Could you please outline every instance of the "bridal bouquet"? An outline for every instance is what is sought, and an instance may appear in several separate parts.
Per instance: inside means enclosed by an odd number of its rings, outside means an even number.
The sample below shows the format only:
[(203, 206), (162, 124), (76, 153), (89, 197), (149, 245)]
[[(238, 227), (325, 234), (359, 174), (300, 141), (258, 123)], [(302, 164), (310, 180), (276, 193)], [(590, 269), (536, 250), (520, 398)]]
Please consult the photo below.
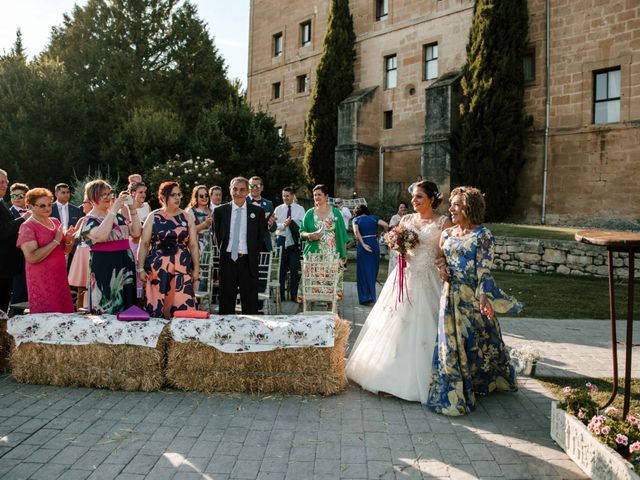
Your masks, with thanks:
[(419, 238), (417, 232), (402, 225), (398, 225), (389, 231), (385, 236), (385, 240), (390, 249), (398, 254), (398, 263), (396, 271), (395, 287), (397, 287), (397, 301), (403, 302), (405, 291), (407, 290), (405, 273), (406, 263), (406, 254), (415, 248), (419, 243)]

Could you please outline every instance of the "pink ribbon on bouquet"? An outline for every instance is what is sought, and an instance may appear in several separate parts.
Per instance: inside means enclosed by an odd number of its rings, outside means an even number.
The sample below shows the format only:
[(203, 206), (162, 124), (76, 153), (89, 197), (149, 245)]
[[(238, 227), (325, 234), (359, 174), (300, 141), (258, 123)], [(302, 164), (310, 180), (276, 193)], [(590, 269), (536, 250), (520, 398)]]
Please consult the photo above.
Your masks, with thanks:
[(397, 290), (396, 299), (396, 308), (398, 302), (403, 303), (405, 295), (409, 301), (406, 280), (406, 276), (405, 269), (407, 264), (405, 255), (398, 255), (398, 259), (396, 271), (396, 276), (394, 284), (394, 290)]

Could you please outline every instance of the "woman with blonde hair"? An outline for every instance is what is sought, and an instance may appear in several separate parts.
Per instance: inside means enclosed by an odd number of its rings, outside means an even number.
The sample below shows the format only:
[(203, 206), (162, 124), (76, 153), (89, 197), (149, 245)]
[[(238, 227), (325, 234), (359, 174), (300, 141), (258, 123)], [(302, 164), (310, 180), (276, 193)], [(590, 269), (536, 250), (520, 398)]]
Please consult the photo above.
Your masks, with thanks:
[(138, 238), (143, 230), (137, 212), (132, 206), (132, 202), (129, 194), (123, 191), (117, 198), (110, 185), (103, 180), (99, 179), (86, 183), (85, 188), (85, 197), (92, 203), (92, 210), (88, 213), (80, 233), (90, 247), (89, 309), (94, 312), (115, 314), (128, 308), (136, 303), (135, 264), (128, 237)]
[(44, 188), (33, 188), (26, 193), (26, 201), (33, 215), (21, 225), (16, 245), (24, 252), (29, 308), (31, 313), (47, 313), (51, 312), (72, 313), (74, 308), (67, 276), (65, 253), (70, 252), (73, 244), (74, 227), (72, 225), (64, 235), (60, 221), (56, 218), (50, 217), (54, 198), (52, 192)]

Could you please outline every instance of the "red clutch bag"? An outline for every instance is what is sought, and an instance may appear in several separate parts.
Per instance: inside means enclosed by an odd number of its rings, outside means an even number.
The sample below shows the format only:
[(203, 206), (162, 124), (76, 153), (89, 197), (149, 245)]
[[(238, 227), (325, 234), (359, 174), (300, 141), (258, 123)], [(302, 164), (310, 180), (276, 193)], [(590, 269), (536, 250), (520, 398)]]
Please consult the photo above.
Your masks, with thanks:
[(149, 320), (150, 316), (147, 312), (134, 305), (121, 312), (117, 313), (117, 319), (120, 321), (145, 321)]
[(174, 313), (173, 318), (186, 318), (201, 319), (205, 319), (209, 318), (210, 314), (206, 311), (194, 310), (179, 310)]

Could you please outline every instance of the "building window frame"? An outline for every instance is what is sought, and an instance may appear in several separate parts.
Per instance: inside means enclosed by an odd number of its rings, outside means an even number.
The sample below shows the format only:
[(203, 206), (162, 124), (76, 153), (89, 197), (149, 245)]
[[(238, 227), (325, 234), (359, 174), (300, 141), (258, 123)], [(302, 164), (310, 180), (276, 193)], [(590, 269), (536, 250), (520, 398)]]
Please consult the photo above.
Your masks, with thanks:
[(277, 82), (273, 82), (271, 85), (271, 100), (274, 101), (278, 100), (282, 98), (282, 83), (283, 82), (279, 81)]
[(530, 46), (525, 52), (523, 56), (523, 76), (525, 84), (534, 83), (536, 78), (536, 63), (535, 48)]
[(274, 58), (281, 57), (283, 53), (284, 49), (284, 37), (282, 31), (275, 33), (272, 37), (272, 55)]
[(300, 47), (304, 47), (311, 44), (312, 40), (312, 22), (310, 19), (300, 23)]
[(392, 89), (397, 87), (397, 77), (398, 73), (397, 62), (397, 54), (392, 54), (384, 56), (384, 90)]
[(432, 42), (423, 46), (423, 80), (430, 80), (438, 78), (438, 58), (439, 53), (438, 42)]
[[(614, 123), (619, 123), (621, 120), (621, 99), (622, 95), (621, 74), (621, 65), (593, 71), (593, 77), (592, 88), (593, 92), (592, 101), (593, 108), (592, 123), (596, 125), (604, 125)], [(609, 106), (613, 109), (611, 112)], [(605, 107), (604, 111), (601, 106)]]
[(388, 110), (383, 112), (383, 129), (385, 130), (389, 130), (393, 128), (393, 110)]
[(303, 75), (298, 75), (296, 78), (296, 93), (301, 94), (305, 94), (309, 92), (309, 78), (308, 74), (301, 74)]
[(389, 0), (374, 0), (375, 15), (376, 21), (382, 21), (387, 19), (389, 14)]

